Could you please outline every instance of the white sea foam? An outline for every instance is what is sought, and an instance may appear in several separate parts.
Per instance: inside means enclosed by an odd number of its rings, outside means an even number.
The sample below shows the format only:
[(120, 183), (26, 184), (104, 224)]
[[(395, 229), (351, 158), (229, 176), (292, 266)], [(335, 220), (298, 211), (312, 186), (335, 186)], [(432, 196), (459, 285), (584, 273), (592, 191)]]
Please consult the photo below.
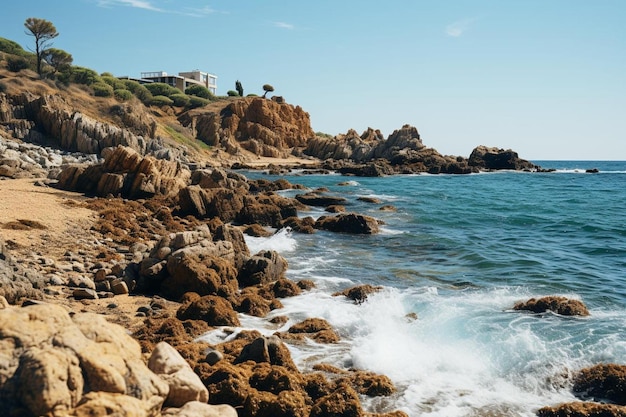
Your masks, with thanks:
[(285, 228), (280, 230), (270, 237), (255, 237), (244, 235), (245, 240), (251, 254), (255, 254), (263, 250), (273, 250), (281, 253), (294, 251), (297, 246), (297, 241), (291, 235), (292, 232), (290, 228)]

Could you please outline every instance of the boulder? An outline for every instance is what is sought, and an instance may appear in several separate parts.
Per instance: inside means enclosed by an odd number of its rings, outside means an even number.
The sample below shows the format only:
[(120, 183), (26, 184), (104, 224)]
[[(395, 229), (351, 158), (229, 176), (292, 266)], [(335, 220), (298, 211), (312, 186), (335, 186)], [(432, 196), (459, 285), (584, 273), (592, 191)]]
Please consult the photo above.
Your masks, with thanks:
[(601, 402), (606, 401), (622, 406), (626, 406), (626, 365), (610, 364), (599, 364), (588, 368), (583, 369), (576, 374), (574, 378), (573, 391), (579, 397), (586, 400)]
[(58, 177), (59, 181), (57, 186), (63, 189), (95, 194), (102, 197), (112, 195), (135, 199), (140, 198), (148, 198), (156, 195), (175, 196), (185, 185), (190, 176), (190, 171), (179, 162), (170, 161), (159, 159), (149, 156), (142, 157), (138, 152), (129, 147), (119, 146), (103, 152), (105, 159), (102, 164), (86, 167), (70, 166), (63, 170)]
[(208, 218), (219, 217), (223, 222), (228, 223), (233, 221), (237, 216), (244, 206), (244, 198), (245, 194), (240, 190), (234, 189), (218, 188), (204, 189), (197, 185), (191, 185), (180, 189), (178, 196), (180, 207), (180, 213), (183, 215), (192, 215), (201, 218)]
[(227, 404), (216, 405), (208, 404), (196, 401), (186, 403), (182, 408), (165, 408), (160, 415), (163, 417), (238, 417), (237, 409)]
[(76, 407), (76, 415), (86, 415), (85, 409), (97, 409), (106, 396), (109, 402), (129, 404), (129, 409), (137, 409), (137, 415), (153, 416), (158, 413), (168, 393), (168, 386), (144, 365), (139, 344), (129, 336), (122, 327), (110, 323), (102, 316), (86, 313), (77, 313), (72, 316), (60, 306), (41, 303), (20, 308), (12, 307), (0, 311), (0, 349), (3, 365), (0, 369), (0, 415), (12, 415), (12, 411), (26, 408), (34, 415), (63, 414), (69, 416)]
[(550, 311), (565, 316), (587, 316), (590, 314), (586, 306), (581, 301), (559, 296), (548, 296), (537, 299), (533, 298), (527, 301), (516, 303), (513, 307), (514, 310), (518, 310), (529, 311), (535, 313), (543, 313)]
[(202, 320), (213, 326), (239, 326), (240, 324), (237, 314), (234, 310), (230, 302), (223, 298), (218, 296), (208, 295), (201, 297), (196, 294), (188, 299), (177, 311), (177, 318), (180, 320)]
[(384, 288), (380, 286), (373, 286), (369, 284), (363, 284), (365, 285), (354, 286), (340, 292), (337, 292), (331, 295), (336, 296), (344, 296), (352, 300), (357, 304), (359, 304), (363, 302), (367, 299), (368, 295), (382, 290)]
[(335, 216), (323, 216), (319, 217), (314, 226), (317, 229), (354, 234), (375, 234), (379, 232), (378, 221), (372, 217), (364, 215), (352, 213), (343, 213)]
[(148, 364), (148, 368), (162, 378), (169, 386), (169, 393), (165, 401), (164, 405), (168, 407), (182, 407), (187, 403), (193, 401), (207, 403), (209, 398), (208, 391), (198, 376), (195, 374), (190, 366), (176, 350), (166, 342), (160, 342), (156, 346), (150, 357)]
[(330, 416), (341, 417), (362, 417), (364, 414), (357, 392), (352, 387), (344, 383), (339, 385), (335, 391), (319, 399), (313, 406), (310, 413), (309, 417), (326, 417)]
[(475, 148), (470, 155), (468, 162), (469, 165), (480, 169), (493, 170), (533, 170), (537, 168), (534, 164), (526, 160), (519, 158), (518, 154), (510, 149), (506, 150), (493, 147), (487, 147), (482, 145)]
[(275, 251), (262, 251), (245, 261), (238, 275), (239, 286), (244, 287), (273, 282), (283, 277), (288, 265), (287, 261)]
[(341, 205), (346, 203), (347, 199), (342, 197), (334, 196), (322, 195), (318, 193), (314, 192), (308, 192), (310, 193), (296, 195), (295, 198), (300, 202), (306, 205), (311, 206), (316, 206), (327, 207), (333, 205)]
[(303, 336), (311, 339), (319, 343), (337, 343), (340, 339), (338, 334), (326, 320), (317, 318), (310, 318), (294, 325), (289, 328), (287, 334), (283, 334), (283, 337), (287, 339), (292, 339), (295, 334), (297, 340)]

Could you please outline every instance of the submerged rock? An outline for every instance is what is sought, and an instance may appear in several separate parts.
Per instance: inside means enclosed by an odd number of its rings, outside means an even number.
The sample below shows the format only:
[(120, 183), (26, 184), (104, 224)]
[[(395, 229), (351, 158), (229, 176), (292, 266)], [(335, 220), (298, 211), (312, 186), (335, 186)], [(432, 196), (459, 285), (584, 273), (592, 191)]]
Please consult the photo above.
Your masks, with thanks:
[(530, 311), (534, 313), (543, 313), (550, 311), (565, 316), (587, 316), (590, 314), (586, 306), (580, 301), (558, 296), (548, 296), (537, 299), (533, 298), (527, 301), (518, 303), (514, 305), (513, 310), (519, 310)]

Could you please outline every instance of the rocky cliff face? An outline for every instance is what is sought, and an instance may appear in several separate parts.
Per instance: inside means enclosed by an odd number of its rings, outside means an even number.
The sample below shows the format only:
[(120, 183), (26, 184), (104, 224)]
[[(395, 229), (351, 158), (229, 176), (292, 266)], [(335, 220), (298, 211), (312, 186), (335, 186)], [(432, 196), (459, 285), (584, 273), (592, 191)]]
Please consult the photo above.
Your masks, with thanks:
[(299, 106), (294, 106), (286, 103), (280, 98), (275, 97), (270, 100), (256, 97), (238, 100), (228, 105), (219, 112), (206, 113), (200, 112), (196, 113), (188, 112), (178, 119), (183, 125), (192, 129), (196, 138), (212, 146), (222, 145), (229, 153), (234, 153), (239, 146), (255, 154), (268, 157), (284, 157), (289, 155), (293, 147), (304, 147), (309, 139), (315, 136), (310, 124), (309, 114)]
[(137, 110), (133, 106), (120, 104), (110, 107), (108, 116), (117, 123), (100, 121), (77, 110), (60, 95), (36, 95), (28, 92), (17, 95), (0, 94), (0, 126), (12, 137), (29, 142), (47, 144), (68, 151), (99, 155), (103, 149), (120, 145), (129, 147), (142, 154), (161, 151), (166, 157), (171, 151), (163, 152), (164, 146), (162, 140), (155, 138), (157, 126), (156, 121), (145, 112)]

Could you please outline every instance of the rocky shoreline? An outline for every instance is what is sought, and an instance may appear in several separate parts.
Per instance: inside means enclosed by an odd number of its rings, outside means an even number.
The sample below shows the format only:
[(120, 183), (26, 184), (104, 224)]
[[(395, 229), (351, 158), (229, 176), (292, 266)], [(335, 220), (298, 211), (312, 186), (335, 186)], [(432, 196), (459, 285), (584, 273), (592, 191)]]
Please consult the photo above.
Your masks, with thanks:
[[(20, 91), (20, 80), (4, 78), (8, 93), (0, 93), (0, 186), (27, 178), (41, 188), (77, 192), (62, 205), (69, 210), (86, 210), (94, 214), (53, 233), (41, 219), (31, 217), (28, 209), (0, 227), (0, 403), (0, 415), (31, 416), (46, 415), (71, 416), (114, 415), (139, 416), (406, 416), (402, 409), (376, 413), (364, 411), (363, 397), (393, 396), (396, 388), (388, 377), (357, 369), (339, 369), (328, 364), (318, 364), (312, 372), (302, 373), (294, 364), (288, 346), (309, 340), (335, 344), (341, 336), (323, 319), (307, 319), (279, 332), (287, 317), (272, 318), (277, 333), (268, 337), (257, 331), (237, 331), (240, 313), (261, 318), (282, 307), (281, 300), (310, 290), (315, 283), (286, 279), (287, 261), (276, 251), (249, 252), (243, 233), (260, 236), (285, 227), (299, 233), (313, 233), (317, 230), (356, 234), (378, 233), (379, 220), (357, 213), (345, 212), (345, 200), (321, 190), (308, 190), (285, 181), (250, 180), (229, 168), (259, 167), (258, 158), (276, 158), (307, 163), (299, 166), (313, 172), (337, 171), (345, 175), (375, 176), (426, 172), (463, 174), (494, 169), (543, 170), (509, 150), (478, 146), (469, 158), (442, 155), (423, 144), (416, 128), (406, 125), (385, 139), (379, 131), (369, 129), (360, 136), (354, 131), (332, 138), (314, 135), (306, 112), (279, 99), (245, 98), (211, 111), (195, 110), (176, 115), (175, 110), (145, 109), (124, 104), (96, 103), (107, 110), (97, 118), (66, 97)], [(574, 387), (583, 399), (603, 398), (614, 404), (582, 402), (538, 410), (539, 416), (584, 415), (624, 415), (626, 367), (606, 364), (576, 374)], [(567, 299), (549, 298), (512, 306), (514, 310), (584, 315), (587, 309)], [(200, 154), (164, 138), (158, 116), (212, 148)], [(363, 304), (374, 287), (355, 287), (334, 295)], [(229, 334), (228, 341), (213, 345), (197, 338), (216, 327)], [(330, 214), (315, 220), (297, 215), (307, 206), (323, 206)], [(5, 231), (28, 234), (40, 230), (41, 241), (26, 237), (27, 244), (3, 237)], [(296, 199), (283, 197), (276, 190), (301, 189)], [(268, 167), (278, 173), (290, 170), (294, 163)], [(39, 89), (49, 90), (53, 87), (35, 79)]]

